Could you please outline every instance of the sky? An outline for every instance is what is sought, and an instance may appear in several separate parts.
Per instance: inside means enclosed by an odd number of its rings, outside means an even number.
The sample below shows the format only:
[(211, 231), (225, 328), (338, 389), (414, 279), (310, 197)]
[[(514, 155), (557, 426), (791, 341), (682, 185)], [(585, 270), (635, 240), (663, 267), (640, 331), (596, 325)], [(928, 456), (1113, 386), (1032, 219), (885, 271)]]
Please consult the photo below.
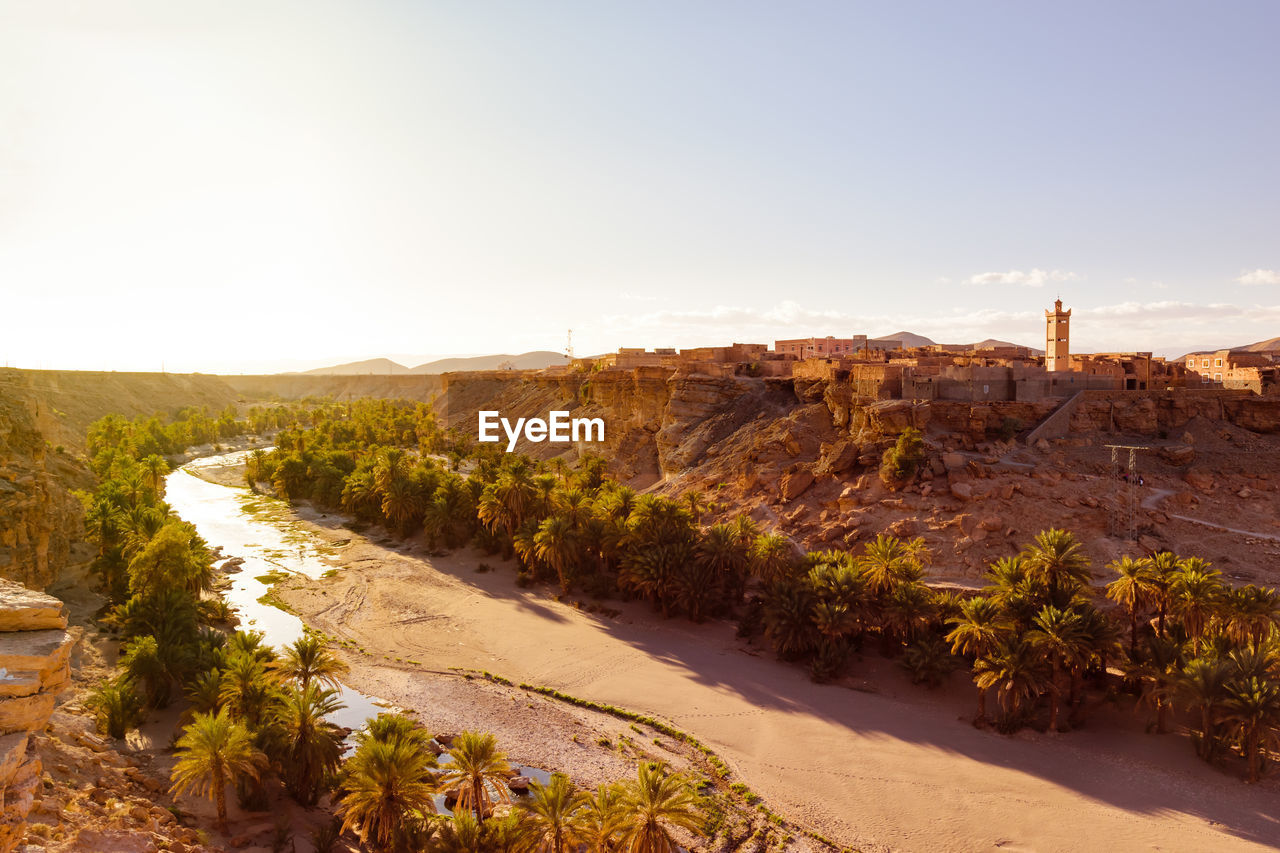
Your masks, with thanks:
[(440, 356), (565, 348), (569, 328), (579, 356), (629, 346), (689, 346), (909, 330), (945, 343), (1000, 339), (1043, 346), (1043, 313), (1058, 295), (1072, 311), (1072, 349), (1183, 352), (1280, 336), (1280, 219), (1279, 5), (1273, 2), (712, 2), (428, 2), (225, 2), (0, 0), (0, 365), (39, 368), (248, 372), (286, 370), (388, 355), (410, 364)]

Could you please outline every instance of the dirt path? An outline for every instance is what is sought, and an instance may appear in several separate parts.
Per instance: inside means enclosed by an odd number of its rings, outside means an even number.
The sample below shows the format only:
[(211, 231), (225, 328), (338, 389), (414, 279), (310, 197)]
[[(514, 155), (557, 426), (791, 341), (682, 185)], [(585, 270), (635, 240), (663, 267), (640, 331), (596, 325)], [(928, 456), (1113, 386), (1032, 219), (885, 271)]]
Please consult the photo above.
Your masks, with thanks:
[[(891, 667), (867, 678), (883, 694), (812, 684), (800, 668), (745, 653), (729, 625), (656, 621), (640, 608), (625, 606), (619, 619), (594, 616), (514, 586), (511, 569), (491, 557), (465, 552), (431, 560), (400, 554), (356, 536), (335, 561), (345, 570), (320, 581), (295, 580), (280, 594), (307, 621), (372, 653), (354, 656), (353, 684), (408, 707), (429, 697), (429, 682), (416, 680), (411, 665), (476, 668), (664, 718), (715, 748), (745, 782), (780, 812), (841, 842), (865, 851), (1097, 850), (1230, 851), (1273, 849), (1280, 841), (1276, 783), (1251, 786), (1200, 763), (1183, 737), (1144, 737), (1128, 711), (1090, 729), (1053, 737), (1028, 732), (1009, 738), (964, 723), (971, 712), (972, 691), (959, 673), (949, 694), (910, 688)], [(406, 662), (394, 667), (373, 662), (385, 658)], [(496, 566), (492, 572), (476, 572), (479, 562)]]
[(1280, 542), (1280, 535), (1239, 529), (1184, 515), (1172, 513), (1159, 509), (1159, 503), (1176, 492), (1172, 489), (1154, 488), (1152, 494), (1143, 500), (1141, 506), (1145, 509), (1151, 509), (1160, 511), (1170, 518), (1176, 519), (1218, 530), (1253, 538)]

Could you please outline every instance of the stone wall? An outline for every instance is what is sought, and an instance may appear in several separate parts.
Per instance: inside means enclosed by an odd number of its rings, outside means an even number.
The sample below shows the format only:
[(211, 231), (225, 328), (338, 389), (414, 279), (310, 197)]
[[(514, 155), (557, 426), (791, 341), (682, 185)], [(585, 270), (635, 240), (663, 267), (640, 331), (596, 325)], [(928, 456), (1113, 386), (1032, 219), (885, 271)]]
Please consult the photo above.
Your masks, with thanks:
[(42, 767), (31, 737), (45, 728), (54, 707), (56, 697), (70, 682), (70, 656), (76, 638), (66, 630), (67, 621), (62, 602), (55, 598), (7, 581), (0, 581), (0, 853), (8, 853), (18, 848), (25, 835), (27, 818), (40, 787)]

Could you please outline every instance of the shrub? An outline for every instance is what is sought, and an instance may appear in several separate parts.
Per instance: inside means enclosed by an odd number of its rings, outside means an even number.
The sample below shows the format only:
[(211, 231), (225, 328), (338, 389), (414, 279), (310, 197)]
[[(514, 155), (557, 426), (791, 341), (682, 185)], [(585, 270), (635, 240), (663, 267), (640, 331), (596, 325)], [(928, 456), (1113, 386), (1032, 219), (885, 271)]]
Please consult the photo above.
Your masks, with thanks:
[(888, 487), (895, 490), (905, 487), (913, 480), (925, 455), (922, 433), (913, 427), (908, 427), (901, 434), (894, 446), (885, 451), (879, 471), (882, 482)]

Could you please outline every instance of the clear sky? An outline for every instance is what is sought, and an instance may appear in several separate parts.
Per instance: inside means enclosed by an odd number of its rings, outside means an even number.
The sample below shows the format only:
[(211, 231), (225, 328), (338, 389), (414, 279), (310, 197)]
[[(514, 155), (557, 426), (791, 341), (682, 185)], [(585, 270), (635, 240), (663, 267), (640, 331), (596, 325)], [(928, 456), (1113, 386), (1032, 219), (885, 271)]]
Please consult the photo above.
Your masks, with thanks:
[(674, 2), (227, 2), (0, 0), (0, 363), (29, 367), (235, 371), (287, 369), (355, 358), (562, 349), (570, 326), (579, 355), (630, 346), (684, 346), (823, 334), (917, 332), (947, 343), (990, 337), (1041, 345), (1043, 311), (1058, 293), (1073, 310), (1073, 348), (1181, 351), (1280, 336), (1280, 3), (1268, 2)]

